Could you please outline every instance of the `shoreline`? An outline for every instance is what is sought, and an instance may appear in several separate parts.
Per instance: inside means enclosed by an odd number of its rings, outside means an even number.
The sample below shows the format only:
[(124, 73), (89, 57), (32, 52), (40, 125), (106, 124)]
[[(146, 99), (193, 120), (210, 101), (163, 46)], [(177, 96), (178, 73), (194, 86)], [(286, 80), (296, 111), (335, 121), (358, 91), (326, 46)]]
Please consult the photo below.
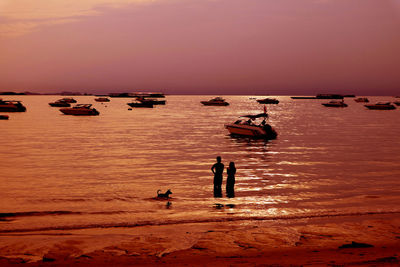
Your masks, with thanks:
[[(132, 228), (116, 228), (73, 230), (6, 233), (0, 234), (0, 266), (12, 266), (21, 264), (29, 266), (85, 266), (92, 264), (99, 266), (153, 265), (178, 266), (188, 265), (193, 266), (204, 266), (211, 262), (223, 266), (233, 265), (252, 266), (259, 264), (284, 266), (297, 265), (400, 265), (400, 214), (368, 214), (359, 216), (351, 216), (265, 221), (249, 220), (237, 221), (190, 223), (174, 225), (140, 226)], [(372, 245), (372, 247), (358, 247), (351, 243)], [(347, 248), (338, 248), (344, 245), (351, 246)]]

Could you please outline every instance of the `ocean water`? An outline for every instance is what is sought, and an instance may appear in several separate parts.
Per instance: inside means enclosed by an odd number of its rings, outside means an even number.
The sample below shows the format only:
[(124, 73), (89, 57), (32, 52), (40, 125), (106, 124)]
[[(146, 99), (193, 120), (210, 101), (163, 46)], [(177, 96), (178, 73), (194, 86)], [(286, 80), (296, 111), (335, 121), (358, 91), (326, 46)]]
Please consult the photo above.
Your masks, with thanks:
[[(269, 141), (230, 137), (223, 124), (235, 121), (239, 115), (261, 113), (264, 107), (248, 96), (224, 96), (231, 105), (226, 107), (202, 106), (200, 101), (209, 99), (213, 96), (166, 96), (167, 104), (150, 109), (128, 109), (128, 98), (111, 98), (111, 102), (103, 104), (94, 101), (95, 96), (77, 96), (78, 103), (92, 103), (100, 112), (100, 116), (67, 116), (47, 104), (60, 96), (2, 96), (6, 100), (13, 99), (22, 100), (27, 109), (25, 113), (9, 113), (10, 120), (0, 122), (0, 233), (60, 229), (81, 229), (103, 227), (128, 227), (196, 222), (242, 220), (289, 220), (299, 218), (371, 214), (387, 214), (400, 212), (400, 109), (385, 111), (369, 110), (347, 97), (348, 108), (328, 108), (321, 105), (325, 100), (293, 100), (287, 96), (275, 96), (281, 102), (277, 105), (267, 105), (270, 123), (278, 133), (277, 139)], [(233, 160), (237, 166), (235, 198), (213, 198), (213, 176), (210, 169), (219, 154), (226, 167)], [(154, 199), (159, 188), (162, 192), (170, 188), (173, 193), (170, 202)], [(394, 101), (394, 97), (369, 97), (371, 102)]]

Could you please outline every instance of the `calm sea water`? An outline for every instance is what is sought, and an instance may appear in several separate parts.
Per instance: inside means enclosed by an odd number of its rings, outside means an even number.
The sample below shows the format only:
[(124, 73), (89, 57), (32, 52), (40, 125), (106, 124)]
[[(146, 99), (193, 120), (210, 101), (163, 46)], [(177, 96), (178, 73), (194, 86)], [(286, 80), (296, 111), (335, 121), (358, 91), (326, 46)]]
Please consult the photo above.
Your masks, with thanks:
[[(332, 216), (348, 214), (383, 213), (400, 212), (400, 109), (385, 111), (368, 110), (361, 104), (347, 98), (348, 108), (327, 108), (320, 105), (327, 100), (294, 100), (286, 96), (276, 96), (281, 102), (277, 105), (268, 105), (269, 121), (278, 133), (278, 139), (270, 141), (231, 138), (223, 125), (235, 121), (239, 115), (263, 112), (263, 106), (247, 96), (225, 96), (231, 105), (227, 107), (207, 107), (200, 104), (200, 100), (208, 100), (212, 96), (167, 96), (167, 105), (148, 109), (134, 109), (129, 111), (126, 103), (132, 99), (114, 98), (107, 104), (96, 103), (93, 96), (77, 96), (78, 103), (93, 103), (101, 116), (81, 117), (64, 115), (47, 103), (61, 98), (57, 96), (14, 96), (2, 98), (22, 100), (28, 112), (11, 114), (9, 121), (0, 121), (0, 232), (46, 229), (73, 229), (179, 223), (183, 222), (254, 219), (284, 219)], [(211, 168), (219, 154), (226, 166), (233, 160), (237, 168), (235, 198), (214, 198)], [(154, 199), (157, 189), (173, 191), (170, 207), (165, 206), (167, 201)], [(370, 97), (371, 102), (386, 100), (393, 101), (394, 97)]]

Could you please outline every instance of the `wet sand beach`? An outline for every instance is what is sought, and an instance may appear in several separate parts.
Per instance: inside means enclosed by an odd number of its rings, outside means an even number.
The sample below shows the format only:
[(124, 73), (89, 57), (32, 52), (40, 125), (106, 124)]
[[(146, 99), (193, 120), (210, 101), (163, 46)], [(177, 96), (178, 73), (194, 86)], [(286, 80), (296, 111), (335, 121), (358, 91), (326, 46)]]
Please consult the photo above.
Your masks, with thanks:
[(295, 266), (299, 265), (312, 266), (336, 265), (341, 266), (396, 266), (400, 264), (400, 215), (394, 214), (331, 217), (304, 219), (263, 221), (251, 220), (230, 222), (189, 223), (185, 224), (136, 227), (128, 228), (88, 229), (84, 230), (7, 233), (0, 234), (0, 266), (22, 265), (27, 266), (130, 266), (153, 266), (157, 265), (172, 266), (208, 266), (212, 264), (218, 266)]

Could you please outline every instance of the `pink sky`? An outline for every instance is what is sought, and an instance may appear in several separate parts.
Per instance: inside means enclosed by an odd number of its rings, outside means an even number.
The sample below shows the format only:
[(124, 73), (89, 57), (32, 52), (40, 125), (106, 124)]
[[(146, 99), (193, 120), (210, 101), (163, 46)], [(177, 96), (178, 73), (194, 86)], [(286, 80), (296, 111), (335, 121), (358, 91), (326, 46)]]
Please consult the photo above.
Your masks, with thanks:
[(400, 0), (112, 0), (83, 0), (79, 1), (61, 0), (0, 0), (0, 91), (26, 91), (41, 92), (78, 91), (90, 93), (136, 91), (161, 91), (172, 94), (281, 94), (352, 93), (360, 95), (400, 95)]

